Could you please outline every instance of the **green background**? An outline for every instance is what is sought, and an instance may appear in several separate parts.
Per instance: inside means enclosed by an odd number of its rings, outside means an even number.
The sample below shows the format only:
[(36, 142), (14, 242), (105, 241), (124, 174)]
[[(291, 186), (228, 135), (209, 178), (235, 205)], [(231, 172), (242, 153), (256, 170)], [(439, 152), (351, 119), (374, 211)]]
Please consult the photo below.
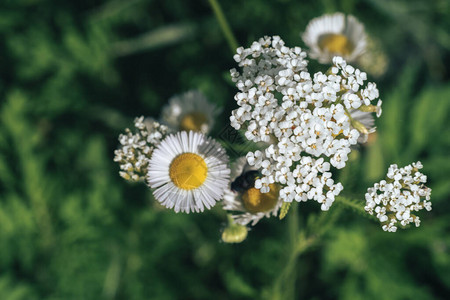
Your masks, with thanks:
[[(338, 176), (345, 187), (344, 193), (362, 202), (365, 189), (381, 179), (392, 162), (402, 166), (421, 159), (432, 193), (433, 211), (420, 213), (423, 225), (394, 233), (384, 233), (377, 223), (336, 203), (329, 212), (323, 214), (315, 203), (303, 203), (283, 220), (264, 220), (251, 230), (245, 243), (233, 245), (220, 242), (220, 236), (227, 219), (219, 208), (200, 214), (176, 214), (157, 205), (145, 184), (130, 184), (118, 176), (119, 167), (113, 161), (118, 136), (139, 115), (157, 117), (170, 96), (192, 89), (200, 89), (210, 100), (225, 108), (212, 135), (218, 135), (227, 122), (230, 111), (236, 106), (232, 96), (237, 90), (230, 81), (229, 69), (235, 67), (231, 51), (207, 1), (153, 0), (105, 1), (2, 0), (0, 7), (0, 299), (381, 299), (446, 299), (450, 293), (450, 130), (450, 2), (445, 0), (421, 1), (416, 0), (266, 1), (222, 1), (223, 10), (240, 45), (247, 46), (262, 35), (280, 35), (288, 46), (304, 46), (299, 35), (313, 17), (336, 11), (354, 14), (364, 24), (369, 35), (378, 40), (389, 61), (386, 74), (368, 78), (378, 84), (383, 102), (383, 114), (377, 122), (377, 138), (371, 145), (354, 152), (348, 165)], [(314, 240), (299, 257), (291, 257), (292, 232), (304, 237), (299, 243)], [(314, 62), (310, 70), (325, 70)]]

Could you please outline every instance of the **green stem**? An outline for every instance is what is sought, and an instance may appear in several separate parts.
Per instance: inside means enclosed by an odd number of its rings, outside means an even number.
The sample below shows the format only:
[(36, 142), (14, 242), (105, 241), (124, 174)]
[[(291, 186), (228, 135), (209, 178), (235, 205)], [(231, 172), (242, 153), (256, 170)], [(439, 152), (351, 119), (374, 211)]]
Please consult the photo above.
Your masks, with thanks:
[(303, 226), (303, 228), (299, 231), (299, 217), (297, 211), (297, 205), (293, 204), (289, 212), (288, 221), (288, 238), (289, 236), (287, 258), (284, 267), (275, 281), (270, 292), (270, 297), (266, 297), (269, 299), (297, 299), (296, 297), (297, 269), (297, 262), (299, 257), (310, 249), (319, 242), (320, 238), (329, 230), (333, 228), (333, 225), (337, 220), (340, 214), (340, 209), (329, 212), (322, 212), (308, 223), (307, 227)]
[(233, 217), (232, 219), (232, 215), (227, 213), (227, 219), (229, 224), (234, 224), (235, 223)]
[(232, 52), (234, 53), (238, 47), (238, 44), (236, 39), (233, 33), (223, 12), (220, 5), (217, 0), (208, 0), (209, 3), (218, 21), (222, 31), (225, 36), (226, 39)]
[(288, 250), (286, 263), (280, 274), (276, 280), (274, 284), (271, 292), (270, 299), (295, 299), (296, 266), (297, 259), (299, 254), (298, 248), (299, 240), (301, 240), (305, 232), (299, 233), (299, 223), (297, 209), (297, 205), (292, 205), (289, 212), (287, 228), (288, 234), (288, 239), (287, 250)]
[(296, 252), (297, 256), (299, 256), (305, 252), (313, 245), (316, 240), (317, 236), (309, 236), (308, 238), (304, 238), (300, 239), (298, 243), (296, 248)]
[(289, 222), (289, 243), (291, 255), (288, 261), (287, 270), (287, 277), (288, 275), (287, 282), (288, 284), (285, 290), (286, 292), (284, 299), (295, 299), (295, 284), (297, 276), (297, 269), (296, 267), (297, 263), (297, 259), (299, 255), (298, 250), (299, 237), (300, 239), (302, 235), (299, 234), (299, 223), (298, 210), (297, 212), (298, 205), (293, 205), (291, 208), (291, 214)]

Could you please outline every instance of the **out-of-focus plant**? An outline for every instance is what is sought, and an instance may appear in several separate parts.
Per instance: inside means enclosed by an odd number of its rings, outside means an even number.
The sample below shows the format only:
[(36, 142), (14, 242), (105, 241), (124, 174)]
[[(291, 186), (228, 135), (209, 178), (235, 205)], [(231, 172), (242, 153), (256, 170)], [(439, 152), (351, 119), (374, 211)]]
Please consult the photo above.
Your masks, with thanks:
[[(328, 1), (222, 2), (222, 16), (226, 16), (237, 41), (230, 47), (208, 2), (132, 0), (126, 1), (5, 1), (0, 4), (0, 78), (0, 222), (1, 258), (0, 299), (204, 299), (304, 298), (309, 299), (445, 299), (450, 292), (448, 223), (449, 171), (448, 151), (450, 136), (447, 124), (449, 119), (448, 56), (449, 9), (447, 1)], [(134, 116), (145, 115), (158, 119), (167, 98), (193, 88), (200, 90), (213, 106), (224, 108), (214, 119), (216, 125), (206, 134), (216, 137), (233, 161), (249, 151), (261, 150), (262, 144), (250, 144), (243, 135), (224, 125), (237, 102), (231, 100), (237, 91), (227, 71), (237, 65), (231, 60), (237, 45), (248, 46), (263, 35), (281, 35), (288, 45), (304, 47), (299, 34), (313, 18), (338, 11), (356, 16), (365, 27), (369, 47), (372, 39), (377, 54), (374, 66), (360, 59), (350, 64), (368, 73), (368, 81), (377, 83), (383, 103), (383, 115), (376, 121), (377, 131), (369, 135), (367, 143), (351, 150), (345, 168), (332, 172), (333, 179), (345, 187), (328, 212), (320, 212), (316, 202), (282, 205), (276, 216), (285, 215), (285, 219), (259, 217), (257, 226), (242, 226), (222, 211), (218, 205), (204, 214), (177, 214), (161, 207), (144, 184), (124, 183), (113, 160), (118, 135), (131, 125)], [(419, 159), (423, 163), (428, 185), (432, 190), (433, 211), (420, 214), (422, 227), (385, 234), (363, 208), (365, 189), (384, 178), (390, 164), (396, 163), (401, 167)], [(258, 209), (261, 196), (254, 189), (242, 195), (248, 209)], [(308, 67), (312, 74), (329, 69), (311, 60)], [(186, 117), (186, 125), (197, 126), (196, 118)], [(220, 242), (221, 237), (234, 245)], [(327, 40), (343, 41), (335, 37)]]

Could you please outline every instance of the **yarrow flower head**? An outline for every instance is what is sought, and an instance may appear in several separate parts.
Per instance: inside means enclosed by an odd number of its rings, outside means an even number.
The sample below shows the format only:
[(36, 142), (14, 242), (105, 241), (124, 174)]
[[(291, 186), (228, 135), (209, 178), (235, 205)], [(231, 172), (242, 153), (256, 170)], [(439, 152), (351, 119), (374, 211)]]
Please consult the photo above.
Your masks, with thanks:
[(122, 177), (127, 180), (134, 181), (144, 180), (148, 170), (148, 166), (150, 158), (154, 149), (170, 132), (168, 127), (160, 124), (152, 119), (146, 119), (142, 116), (134, 119), (134, 125), (137, 130), (134, 132), (127, 128), (124, 134), (119, 135), (120, 148), (115, 151), (114, 161), (119, 163), (121, 171), (119, 172)]
[(339, 169), (344, 167), (351, 151), (351, 146), (366, 140), (369, 133), (374, 131), (373, 123), (368, 115), (374, 112), (381, 113), (381, 99), (376, 106), (371, 103), (380, 96), (374, 83), (365, 84), (367, 77), (365, 73), (349, 65), (340, 57), (334, 57), (332, 67), (326, 74), (319, 72), (312, 76), (307, 71), (306, 53), (297, 47), (288, 49), (280, 38), (276, 36), (262, 38), (247, 49), (239, 48), (234, 58), (243, 69), (241, 73), (231, 69), (232, 77), (240, 91), (234, 96), (239, 108), (233, 111), (230, 120), (233, 128), (244, 130), (246, 138), (250, 141), (272, 143), (267, 148), (246, 154), (248, 163), (261, 171), (262, 177), (256, 180), (255, 187), (263, 192), (269, 192), (271, 184), (277, 183), (284, 186), (280, 191), (280, 197), (287, 202), (313, 199), (322, 204), (322, 209), (327, 210), (342, 189), (341, 183), (335, 184), (329, 171), (331, 165)]
[(400, 169), (395, 163), (389, 167), (386, 179), (379, 182), (369, 189), (365, 195), (366, 201), (365, 210), (372, 215), (376, 214), (382, 225), (383, 231), (395, 232), (399, 226), (404, 227), (410, 223), (414, 222), (417, 228), (420, 224), (420, 218), (413, 213), (421, 210), (424, 208), (428, 211), (432, 210), (430, 201), (431, 189), (423, 185), (427, 182), (427, 177), (418, 171), (424, 166), (419, 162), (417, 162)]
[(229, 183), (230, 170), (228, 166), (228, 157), (224, 149), (214, 140), (200, 133), (183, 131), (167, 136), (153, 152), (148, 168), (147, 180), (150, 187), (154, 190), (153, 195), (162, 205), (177, 212), (201, 212), (214, 206), (217, 201), (221, 199)]
[(277, 216), (279, 210), (283, 202), (279, 197), (279, 185), (275, 184), (271, 184), (271, 190), (267, 193), (263, 193), (254, 187), (255, 181), (259, 176), (259, 172), (255, 168), (250, 166), (247, 162), (246, 157), (241, 157), (234, 162), (231, 166), (231, 189), (226, 190), (223, 199), (223, 208), (227, 211), (231, 213), (231, 216), (237, 224), (244, 225), (251, 223), (252, 227), (264, 217)]
[(207, 135), (213, 127), (215, 119), (220, 111), (213, 103), (209, 102), (205, 96), (200, 91), (188, 91), (188, 92), (172, 97), (167, 105), (163, 108), (162, 115), (162, 121), (175, 131), (193, 131), (200, 132)]
[(316, 59), (321, 63), (331, 63), (334, 56), (340, 56), (350, 62), (356, 61), (366, 50), (367, 39), (363, 24), (358, 21), (354, 16), (349, 15), (347, 16), (342, 13), (336, 13), (331, 15), (325, 15), (314, 19), (309, 22), (305, 31), (302, 35), (303, 40), (310, 50), (309, 53), (310, 57)]

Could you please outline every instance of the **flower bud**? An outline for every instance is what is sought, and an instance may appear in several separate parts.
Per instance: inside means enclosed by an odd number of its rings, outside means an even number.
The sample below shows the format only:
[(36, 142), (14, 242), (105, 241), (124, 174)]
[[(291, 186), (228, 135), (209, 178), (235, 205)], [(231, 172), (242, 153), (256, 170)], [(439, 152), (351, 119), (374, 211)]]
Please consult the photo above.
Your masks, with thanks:
[(236, 223), (229, 223), (229, 224), (222, 233), (222, 238), (223, 242), (228, 243), (240, 243), (246, 239), (248, 232), (248, 230), (246, 226), (240, 225)]

